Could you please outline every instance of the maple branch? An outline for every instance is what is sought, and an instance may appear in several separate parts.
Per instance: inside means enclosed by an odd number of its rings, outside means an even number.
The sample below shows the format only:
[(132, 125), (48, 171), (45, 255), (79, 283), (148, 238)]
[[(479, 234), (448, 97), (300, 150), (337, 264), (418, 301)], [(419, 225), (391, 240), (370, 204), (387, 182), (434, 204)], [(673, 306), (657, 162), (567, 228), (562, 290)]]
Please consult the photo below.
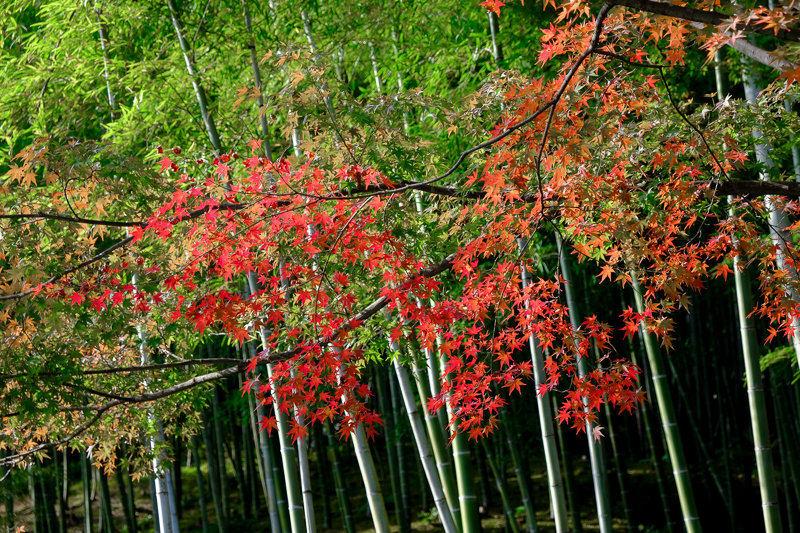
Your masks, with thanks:
[(710, 189), (714, 191), (717, 196), (724, 196), (728, 195), (739, 196), (752, 196), (756, 197), (769, 195), (793, 197), (800, 197), (800, 183), (792, 181), (783, 182), (755, 180), (743, 181), (729, 181), (712, 180), (695, 182), (699, 184), (708, 184)]
[[(102, 375), (124, 373), (148, 371), (157, 371), (197, 365), (234, 364), (240, 362), (240, 359), (226, 358), (203, 358), (169, 363), (131, 366), (105, 369), (82, 370), (76, 375)], [(12, 374), (0, 374), (0, 379), (5, 380), (16, 379), (30, 375), (29, 371)], [(48, 371), (46, 372), (37, 372), (35, 376), (51, 376), (62, 375), (62, 373), (54, 371)]]
[(112, 227), (131, 227), (144, 225), (143, 222), (110, 221), (84, 218), (76, 216), (68, 216), (56, 214), (39, 212), (18, 214), (0, 214), (0, 220), (15, 220), (38, 219), (46, 219), (63, 221), (73, 223), (78, 223), (89, 224)]
[(60, 274), (53, 276), (45, 282), (26, 290), (16, 293), (0, 296), (0, 301), (16, 299), (20, 299), (33, 293), (40, 287), (50, 284), (67, 275), (83, 268), (109, 255), (119, 248), (123, 247), (132, 242), (133, 237), (129, 236), (94, 256), (72, 267), (66, 269)]
[[(712, 11), (708, 11), (652, 0), (612, 0), (613, 4), (630, 8), (636, 10), (700, 23), (708, 25), (718, 26), (724, 24), (736, 16), (725, 15)], [(761, 26), (754, 22), (749, 22), (739, 27), (741, 30), (779, 38), (786, 41), (800, 41), (800, 32), (792, 29), (780, 29), (774, 30)]]
[(537, 155), (535, 168), (536, 172), (538, 192), (542, 202), (542, 215), (544, 215), (544, 194), (542, 188), (541, 165), (544, 149), (556, 109), (558, 103), (565, 92), (570, 81), (583, 63), (596, 49), (603, 30), (603, 24), (614, 4), (606, 2), (602, 5), (595, 19), (595, 28), (588, 47), (581, 54), (575, 61), (570, 69), (565, 76), (558, 90), (552, 99), (546, 105), (551, 107), (542, 134), (542, 138)]
[[(773, 55), (773, 53), (757, 46), (745, 39), (736, 39), (732, 42), (725, 43), (751, 59), (782, 72), (795, 69), (798, 65), (784, 58)], [(725, 36), (730, 35), (726, 31)], [(692, 24), (696, 27), (701, 25)]]
[(43, 450), (68, 443), (86, 431), (96, 423), (104, 413), (115, 407), (126, 404), (132, 404), (145, 403), (166, 397), (195, 387), (199, 385), (232, 376), (242, 371), (247, 361), (237, 361), (237, 365), (218, 371), (195, 377), (165, 389), (135, 396), (126, 397), (122, 399), (114, 399), (96, 408), (96, 414), (85, 422), (64, 438), (39, 444), (26, 451), (4, 457), (0, 461), (0, 466), (13, 466), (28, 457)]

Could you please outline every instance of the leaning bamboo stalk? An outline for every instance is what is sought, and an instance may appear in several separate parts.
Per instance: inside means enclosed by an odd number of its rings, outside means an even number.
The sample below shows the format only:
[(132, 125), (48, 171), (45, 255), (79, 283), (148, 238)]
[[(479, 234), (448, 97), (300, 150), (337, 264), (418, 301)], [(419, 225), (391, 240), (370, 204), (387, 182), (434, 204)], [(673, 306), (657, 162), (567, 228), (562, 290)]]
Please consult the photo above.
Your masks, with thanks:
[[(166, 459), (163, 449), (164, 437), (160, 422), (150, 413), (147, 418), (154, 427), (155, 434), (150, 438), (150, 448), (154, 453), (152, 461), (154, 472), (154, 477), (159, 533), (178, 533), (179, 529), (174, 499), (172, 492), (171, 478), (169, 468), (165, 465)], [(136, 330), (140, 341), (139, 350), (142, 365), (147, 365), (149, 359), (147, 351), (147, 338), (144, 330), (140, 325)], [(135, 288), (138, 281), (138, 276), (134, 274), (132, 282)]]
[[(458, 531), (447, 504), (428, 441), (417, 405), (413, 395), (407, 370), (400, 363), (396, 356), (393, 362), (401, 393), (411, 425), (412, 430), (419, 455), (428, 484), (443, 527), (446, 533), (457, 533)], [(399, 348), (393, 340), (392, 350), (396, 352)]]
[[(585, 430), (588, 446), (599, 528), (602, 533), (610, 533), (612, 528), (610, 504), (605, 475), (604, 453), (600, 441), (595, 438), (594, 425), (588, 417), (585, 420)], [(577, 332), (580, 327), (576, 302), (574, 297), (571, 271), (568, 260), (564, 252), (564, 248), (560, 235), (556, 231), (556, 239), (561, 275), (564, 281), (564, 288), (570, 322), (573, 330)], [(580, 379), (586, 378), (587, 370), (587, 356), (579, 356), (577, 360), (577, 372)], [(589, 415), (588, 398), (583, 396), (582, 400), (584, 413)]]
[[(681, 509), (685, 527), (688, 533), (699, 533), (702, 529), (697, 511), (688, 468), (678, 427), (670, 390), (667, 383), (667, 376), (661, 354), (654, 337), (643, 322), (640, 327), (648, 361), (652, 374), (653, 389), (656, 397), (659, 413), (676, 484)], [(644, 313), (644, 303), (638, 280), (635, 274), (631, 271), (633, 289), (637, 312)]]
[(333, 477), (335, 489), (341, 512), (345, 533), (355, 533), (355, 527), (351, 512), (350, 502), (347, 493), (341, 467), (339, 460), (339, 455), (336, 448), (337, 444), (330, 427), (330, 421), (326, 420), (323, 427), (323, 433), (327, 441), (326, 450), (331, 467), (331, 472)]
[(491, 470), (496, 482), (496, 486), (501, 499), (502, 504), (506, 521), (506, 527), (512, 533), (520, 533), (518, 525), (516, 521), (514, 510), (510, 502), (508, 495), (507, 484), (505, 478), (492, 453), (489, 445), (486, 439), (482, 439), (481, 443)]
[(174, 0), (167, 0), (167, 2), (173, 26), (176, 32), (186, 65), (200, 110), (202, 119), (210, 141), (217, 154), (222, 154), (222, 149), (221, 142), (213, 119), (210, 114), (207, 98), (204, 90), (200, 82), (199, 75), (196, 69), (191, 53), (191, 47), (185, 37), (183, 27), (179, 17), (179, 13)]
[(405, 509), (400, 490), (399, 467), (397, 461), (397, 455), (394, 442), (397, 438), (393, 417), (391, 402), (388, 390), (390, 384), (384, 384), (382, 368), (376, 375), (376, 394), (380, 412), (384, 414), (384, 437), (390, 481), (398, 527), (401, 533), (407, 533), (410, 529), (408, 517), (409, 512)]
[[(279, 442), (289, 509), (290, 527), (292, 532), (300, 531), (305, 528), (305, 514), (304, 514), (297, 461), (297, 454), (288, 437), (288, 422), (285, 414), (278, 407), (279, 399), (275, 390), (272, 386), (271, 391), (277, 425)], [(269, 351), (269, 332), (263, 326), (259, 331), (261, 339), (262, 350)], [(247, 277), (248, 284), (251, 294), (257, 294), (257, 281), (254, 273), (250, 272)], [(273, 368), (271, 364), (266, 365), (268, 378), (272, 381), (273, 373)]]
[(438, 474), (433, 456), (418, 407), (413, 394), (407, 370), (400, 364), (399, 357), (400, 350), (397, 341), (390, 339), (390, 350), (394, 354), (393, 363), (403, 401), (408, 415), (418, 452), (429, 488), (432, 494), (444, 530), (448, 533), (458, 533), (458, 529), (446, 501), (441, 481)]
[(737, 304), (746, 377), (748, 399), (758, 477), (765, 531), (771, 533), (782, 531), (780, 511), (772, 457), (772, 448), (768, 425), (768, 419), (761, 370), (759, 364), (758, 342), (753, 321), (749, 316), (752, 307), (750, 282), (748, 273), (744, 270), (738, 255), (734, 257), (734, 272), (736, 288)]
[[(777, 205), (775, 196), (767, 195), (764, 200), (768, 211), (771, 240), (775, 249), (775, 260), (777, 268), (784, 271), (790, 271), (791, 267), (786, 265), (787, 247), (787, 242), (791, 242), (791, 238), (784, 229), (789, 225), (787, 214)], [(753, 136), (756, 141), (755, 150), (756, 160), (766, 171), (759, 171), (759, 178), (767, 182), (770, 178), (767, 170), (775, 167), (770, 153), (772, 148), (764, 139), (763, 133), (757, 127), (753, 132)], [(746, 100), (752, 106), (756, 105), (757, 99), (761, 89), (758, 85), (756, 75), (746, 64), (742, 72)], [(791, 325), (793, 346), (798, 364), (800, 366), (800, 318), (791, 314), (788, 318)], [(794, 288), (787, 291), (787, 295), (795, 304), (800, 300), (800, 296)], [(789, 276), (794, 280), (797, 276), (796, 271)]]
[[(389, 521), (382, 492), (366, 434), (362, 425), (357, 424), (351, 437), (357, 461), (364, 485), (370, 513), (376, 533), (388, 533), (390, 529)], [(342, 395), (340, 399), (342, 404), (346, 404), (348, 400), (346, 393)], [(346, 412), (346, 416), (352, 416), (351, 412)], [(341, 370), (337, 380), (341, 378)]]
[[(448, 506), (457, 525), (461, 526), (461, 519), (456, 482), (450, 455), (445, 443), (445, 437), (437, 415), (425, 409), (424, 418), (430, 439), (438, 473), (442, 482), (443, 489)], [(423, 368), (418, 363), (419, 352), (415, 341), (411, 341), (408, 346), (412, 357), (412, 369), (420, 397), (423, 401), (431, 396), (428, 379)]]
[[(303, 511), (306, 528), (307, 533), (316, 533), (316, 523), (313, 505), (313, 498), (311, 482), (311, 477), (306, 438), (300, 438), (296, 443), (300, 475), (301, 492), (303, 503)], [(299, 425), (304, 425), (305, 421), (301, 416), (295, 414), (295, 422)]]
[[(556, 530), (559, 533), (568, 531), (567, 514), (567, 508), (558, 456), (558, 451), (553, 424), (551, 398), (548, 394), (537, 394), (537, 401), (542, 439), (548, 478), (550, 500), (555, 520)], [(528, 340), (534, 371), (535, 385), (538, 391), (539, 386), (546, 381), (543, 353), (537, 342), (535, 335), (530, 333)], [(523, 264), (522, 271), (522, 282), (523, 288), (527, 288), (530, 283), (529, 274)], [(526, 250), (526, 246), (520, 238), (518, 245), (521, 251)], [(526, 309), (529, 305), (529, 301), (525, 301)]]
[[(264, 496), (266, 500), (272, 533), (282, 533), (282, 527), (285, 522), (281, 520), (275, 482), (272, 471), (271, 459), (268, 447), (268, 435), (263, 432), (258, 432), (256, 416), (263, 416), (260, 405), (256, 406), (252, 395), (248, 395), (249, 416), (250, 428), (254, 444), (255, 458)], [(250, 358), (256, 356), (256, 348), (251, 341), (248, 345)]]
[(529, 482), (523, 466), (523, 459), (520, 453), (516, 437), (509, 418), (505, 413), (501, 411), (500, 415), (508, 446), (511, 453), (512, 460), (520, 491), (526, 515), (526, 533), (536, 533), (538, 529), (533, 502), (530, 491)]

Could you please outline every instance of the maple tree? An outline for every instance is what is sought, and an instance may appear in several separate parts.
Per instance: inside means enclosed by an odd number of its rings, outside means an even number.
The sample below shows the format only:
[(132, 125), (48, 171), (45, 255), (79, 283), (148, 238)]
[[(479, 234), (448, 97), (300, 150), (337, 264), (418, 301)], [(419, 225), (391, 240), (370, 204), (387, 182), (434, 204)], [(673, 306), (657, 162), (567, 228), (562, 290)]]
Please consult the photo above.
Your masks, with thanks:
[[(14, 151), (2, 186), (2, 279), (4, 444), (14, 451), (0, 462), (13, 463), (75, 440), (94, 445), (97, 460), (113, 464), (118, 442), (139, 440), (154, 429), (146, 423), (148, 411), (168, 425), (179, 418), (187, 435), (199, 426), (197, 386), (242, 374), (243, 391), (271, 410), (259, 423), (268, 432), (277, 428), (276, 412), (286, 414), (292, 440), (305, 438), (311, 424), (335, 420), (344, 439), (360, 424), (371, 437), (382, 422), (367, 402), (372, 392), (362, 378), (367, 363), (386, 356), (393, 341), (407, 352), (437, 349), (446, 360), (440, 391), (426, 402), (429, 410), (449, 409), (452, 427), (474, 439), (496, 430), (500, 409), (531, 382), (534, 369), (525, 346), (531, 335), (546, 357), (537, 395), (566, 389), (556, 420), (581, 431), (596, 420), (604, 402), (629, 413), (643, 398), (639, 367), (621, 355), (615, 343), (645, 327), (667, 351), (674, 345), (674, 315), (712, 279), (732, 274), (733, 260), (758, 265), (759, 298), (752, 313), (770, 322), (770, 337), (793, 335), (792, 318), (800, 318), (795, 221), (777, 230), (784, 240), (778, 245), (769, 238), (769, 212), (779, 210), (797, 220), (800, 188), (780, 165), (765, 169), (750, 156), (753, 146), (766, 140), (779, 152), (791, 144), (786, 131), (800, 131), (800, 120), (782, 105), (797, 94), (797, 63), (798, 11), (794, 3), (772, 8), (706, 2), (669, 4), (647, 0), (619, 0), (598, 5), (578, 0), (512, 7), (493, 0), (479, 5), (503, 18), (542, 8), (552, 20), (542, 33), (531, 70), (496, 70), (481, 87), (442, 114), (438, 136), (414, 142), (414, 129), (403, 128), (409, 111), (439, 104), (420, 86), (363, 103), (337, 74), (333, 59), (306, 45), (289, 45), (265, 56), (261, 62), (287, 81), (270, 95), (272, 108), (287, 110), (282, 136), (302, 135), (291, 157), (258, 137), (234, 150), (202, 154), (193, 146), (159, 147), (128, 154), (118, 148), (129, 136), (112, 125), (99, 141), (71, 139), (59, 131)], [(572, 325), (560, 275), (539, 279), (531, 250), (555, 231), (576, 260), (596, 263), (599, 282), (640, 283), (644, 309), (626, 308), (618, 324), (605, 324), (591, 313)], [(675, 80), (691, 52), (709, 59), (724, 45), (760, 62), (774, 79), (754, 106), (728, 98), (682, 102)], [(219, 333), (230, 347), (241, 347), (261, 333), (263, 349), (247, 357), (195, 357)], [(230, 107), (235, 114), (263, 96), (262, 87), (243, 87)], [(449, 146), (448, 157), (425, 157), (431, 146)], [(580, 358), (593, 359), (595, 366), (583, 376), (576, 369)], [(151, 362), (143, 363), (139, 345), (145, 330)], [(523, 271), (534, 273), (530, 283), (523, 283)], [(257, 286), (244, 289), (249, 274)]]

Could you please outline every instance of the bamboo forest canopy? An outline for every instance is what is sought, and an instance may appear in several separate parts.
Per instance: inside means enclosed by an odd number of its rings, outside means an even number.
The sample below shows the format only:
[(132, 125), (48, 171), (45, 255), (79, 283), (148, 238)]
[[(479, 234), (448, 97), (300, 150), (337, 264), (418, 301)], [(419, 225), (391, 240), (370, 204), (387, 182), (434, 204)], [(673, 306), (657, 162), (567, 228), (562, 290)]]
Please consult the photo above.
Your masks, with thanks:
[[(528, 398), (538, 406), (542, 427), (555, 422), (603, 442), (607, 403), (615, 416), (657, 403), (686, 529), (700, 528), (671, 401), (682, 381), (645, 383), (640, 351), (652, 376), (660, 378), (679, 352), (696, 354), (691, 366), (709, 366), (696, 337), (714, 335), (714, 325), (694, 323), (710, 292), (727, 303), (758, 342), (735, 336), (726, 353), (760, 383), (759, 350), (791, 377), (800, 358), (800, 277), (797, 272), (800, 156), (795, 139), (800, 123), (794, 108), (800, 77), (800, 12), (796, 3), (662, 2), (651, 0), (504, 2), (163, 0), (120, 1), (8, 0), (1, 5), (0, 92), (0, 446), (3, 467), (46, 461), (60, 450), (79, 450), (109, 472), (122, 463), (138, 476), (149, 476), (177, 441), (187, 442), (204, 427), (203, 414), (219, 389), (238, 399), (264, 432), (296, 443), (303, 477), (304, 442), (325, 422), (344, 439), (380, 438), (392, 423), (376, 398), (377, 370), (392, 367), (410, 417), (418, 407), (438, 424), (442, 449), (427, 426), (435, 452), (493, 437), (513, 403)], [(766, 450), (775, 418), (762, 409), (748, 436)], [(457, 497), (453, 509), (437, 509), (444, 528), (471, 531)], [(564, 531), (558, 492), (550, 485), (556, 528)], [(406, 389), (409, 371), (425, 376), (417, 392)], [(377, 530), (381, 515), (369, 504)]]

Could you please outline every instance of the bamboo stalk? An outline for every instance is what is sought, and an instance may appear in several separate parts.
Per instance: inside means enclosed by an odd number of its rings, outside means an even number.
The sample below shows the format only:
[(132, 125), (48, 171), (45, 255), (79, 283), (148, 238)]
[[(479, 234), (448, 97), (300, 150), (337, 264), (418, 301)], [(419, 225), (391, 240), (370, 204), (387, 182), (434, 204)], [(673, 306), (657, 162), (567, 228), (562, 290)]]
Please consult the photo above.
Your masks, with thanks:
[(398, 527), (401, 533), (406, 533), (410, 531), (408, 512), (404, 507), (404, 502), (401, 495), (396, 450), (394, 442), (397, 438), (394, 422), (391, 410), (391, 399), (384, 383), (382, 372), (376, 372), (376, 392), (380, 412), (385, 413), (384, 426), (384, 440), (387, 454), (390, 482), (394, 503), (394, 508), (396, 516)]
[[(667, 377), (660, 351), (652, 335), (642, 323), (641, 332), (645, 346), (645, 350), (652, 373), (653, 388), (657, 401), (659, 413), (676, 484), (685, 528), (688, 533), (699, 533), (702, 529), (697, 511), (692, 488), (688, 465), (686, 461), (672, 401), (672, 395), (667, 383)], [(644, 304), (638, 280), (635, 273), (631, 272), (632, 282), (637, 313), (644, 313)]]
[(526, 515), (526, 533), (536, 533), (538, 529), (533, 501), (529, 487), (529, 481), (524, 469), (522, 457), (520, 453), (516, 437), (508, 415), (502, 410), (500, 415), (508, 446), (510, 451), (515, 472), (522, 498), (523, 505)]
[(741, 260), (738, 255), (734, 257), (734, 271), (743, 356), (745, 364), (747, 391), (754, 446), (765, 529), (767, 533), (775, 533), (782, 530), (777, 488), (774, 475), (771, 441), (769, 433), (765, 395), (759, 362), (758, 343), (753, 320), (748, 316), (752, 308), (750, 280), (747, 272), (742, 269)]
[[(564, 486), (573, 533), (582, 533), (583, 527), (580, 512), (575, 493), (574, 469), (570, 454), (567, 449), (563, 430), (561, 425), (556, 425), (555, 430), (559, 451), (564, 464), (563, 477)], [(558, 413), (557, 404), (552, 404), (554, 418)]]
[(83, 454), (81, 454), (80, 459), (83, 501), (84, 523), (84, 533), (92, 533), (93, 529), (92, 507), (90, 493), (90, 482), (88, 458)]
[(487, 460), (496, 482), (496, 486), (501, 499), (507, 528), (512, 533), (519, 533), (519, 528), (515, 518), (514, 509), (510, 503), (505, 477), (502, 473), (494, 458), (490, 448), (485, 439), (481, 439), (481, 444), (484, 450)]
[(203, 533), (210, 533), (210, 529), (206, 506), (204, 483), (204, 477), (201, 468), (201, 461), (199, 453), (199, 445), (197, 436), (196, 435), (192, 437), (191, 443), (192, 445), (191, 451), (195, 464), (196, 483), (198, 490), (198, 504), (200, 508), (201, 521), (201, 525)]
[[(417, 448), (424, 472), (445, 532), (450, 533), (457, 533), (458, 530), (446, 501), (425, 431), (411, 387), (410, 381), (407, 371), (400, 363), (396, 356), (393, 363), (400, 390), (409, 419)], [(400, 349), (396, 341), (391, 341), (390, 346), (393, 352), (397, 353)]]
[(195, 94), (201, 114), (202, 120), (205, 126), (210, 141), (217, 154), (222, 154), (222, 147), (215, 123), (209, 112), (207, 98), (204, 90), (200, 82), (199, 75), (193, 62), (191, 47), (185, 37), (183, 27), (179, 17), (179, 13), (174, 0), (166, 0), (169, 10), (172, 23), (177, 35), (187, 69)]
[[(278, 408), (279, 400), (276, 392), (272, 386), (271, 392), (277, 425), (281, 460), (283, 469), (289, 512), (290, 531), (295, 532), (305, 528), (305, 515), (303, 507), (303, 497), (301, 493), (296, 451), (288, 437), (288, 422), (285, 414)], [(262, 350), (266, 352), (270, 350), (268, 338), (269, 334), (263, 326), (260, 331)], [(250, 292), (254, 294), (257, 292), (257, 284), (255, 276), (251, 271), (247, 279)], [(273, 375), (273, 369), (271, 364), (266, 364), (267, 375), (271, 382)]]
[(332, 472), (336, 494), (341, 510), (344, 528), (346, 533), (355, 533), (355, 527), (351, 513), (351, 509), (339, 460), (338, 454), (336, 450), (337, 445), (330, 427), (330, 421), (326, 420), (323, 427), (323, 432), (327, 440), (327, 452), (330, 463), (332, 467)]
[[(562, 477), (558, 459), (557, 445), (553, 425), (551, 399), (548, 394), (537, 394), (537, 401), (541, 433), (544, 449), (546, 466), (548, 475), (549, 493), (555, 521), (556, 531), (559, 533), (568, 531), (566, 502), (562, 482)], [(536, 390), (546, 381), (543, 355), (534, 334), (530, 334), (528, 340), (533, 365)], [(529, 274), (523, 265), (522, 272), (522, 280), (523, 288), (527, 288), (530, 282)], [(518, 245), (520, 250), (524, 251), (526, 246), (520, 238)], [(530, 303), (526, 301), (526, 308)]]
[[(387, 533), (391, 530), (381, 488), (364, 428), (359, 423), (351, 436), (357, 461), (365, 488), (368, 506), (376, 533)], [(342, 404), (347, 404), (347, 396), (343, 394), (341, 400)], [(348, 412), (348, 416), (352, 415)]]
[[(588, 417), (585, 421), (585, 431), (588, 446), (599, 528), (602, 533), (610, 533), (612, 529), (611, 515), (608, 490), (605, 477), (604, 452), (600, 441), (595, 438), (594, 426)], [(564, 287), (570, 322), (574, 332), (580, 328), (580, 323), (576, 301), (574, 297), (571, 271), (568, 259), (565, 254), (560, 235), (556, 231), (556, 239), (561, 275), (564, 280)], [(584, 379), (587, 373), (587, 364), (586, 357), (579, 356), (577, 360), (578, 377)], [(588, 398), (583, 396), (582, 400), (584, 413), (589, 414)]]
[[(424, 417), (436, 463), (437, 471), (441, 480), (445, 497), (454, 520), (460, 528), (462, 522), (458, 498), (457, 487), (450, 454), (446, 447), (444, 434), (437, 415), (432, 413), (428, 409), (424, 409)], [(424, 404), (425, 399), (431, 397), (428, 379), (423, 368), (418, 364), (419, 351), (415, 341), (411, 341), (407, 344), (411, 353), (412, 369), (417, 386), (419, 395)]]
[(620, 498), (623, 508), (623, 515), (625, 520), (628, 533), (634, 533), (635, 529), (630, 510), (626, 478), (627, 474), (624, 457), (620, 454), (612, 417), (612, 413), (607, 402), (604, 406), (606, 421), (608, 428), (608, 436), (611, 446), (617, 479), (620, 490)]
[[(668, 532), (673, 533), (675, 529), (672, 517), (670, 502), (667, 492), (667, 487), (665, 478), (656, 448), (656, 440), (649, 416), (649, 410), (648, 403), (644, 402), (640, 407), (646, 440), (648, 447), (650, 460), (656, 475), (656, 480), (662, 507)], [(648, 397), (652, 398), (647, 386), (648, 381), (648, 369), (644, 368), (645, 379), (643, 381), (643, 386)], [(635, 351), (631, 353), (633, 363), (638, 365)]]

